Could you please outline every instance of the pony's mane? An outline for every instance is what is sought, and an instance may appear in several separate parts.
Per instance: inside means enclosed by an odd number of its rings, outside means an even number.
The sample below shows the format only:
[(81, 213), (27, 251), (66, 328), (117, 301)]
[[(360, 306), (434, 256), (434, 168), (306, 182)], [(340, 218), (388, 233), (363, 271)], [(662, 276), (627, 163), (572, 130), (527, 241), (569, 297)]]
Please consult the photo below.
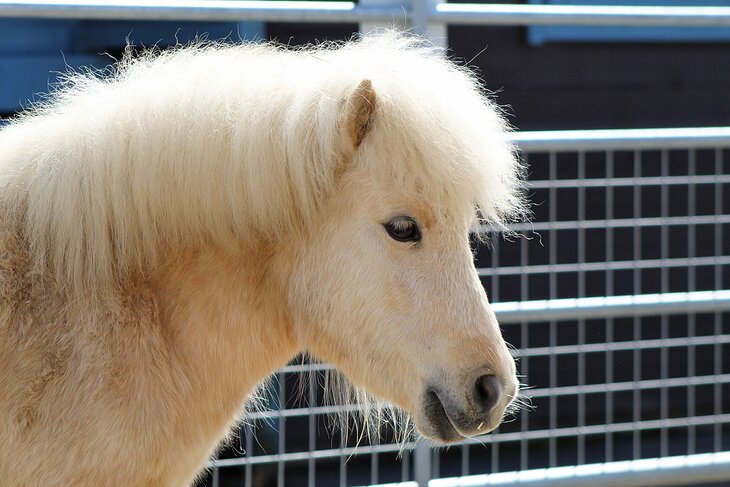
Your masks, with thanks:
[(353, 163), (365, 165), (396, 180), (415, 180), (435, 206), (473, 212), (476, 217), (499, 225), (523, 214), (522, 169), (505, 134), (506, 124), (474, 75), (468, 70), (447, 60), (441, 51), (416, 38), (388, 31), (350, 43), (313, 46), (295, 50), (269, 44), (224, 45), (204, 43), (126, 58), (106, 74), (70, 74), (51, 96), (0, 130), (0, 210), (6, 225), (16, 224), (28, 246), (34, 265), (50, 269), (61, 283), (71, 288), (97, 288), (129, 272), (141, 272), (172, 246), (211, 243), (235, 246), (258, 239), (291, 238), (304, 231), (335, 181), (339, 121), (343, 100), (362, 79), (371, 79), (379, 104), (366, 142), (400, 151), (406, 164), (394, 164), (389, 160), (357, 154)]

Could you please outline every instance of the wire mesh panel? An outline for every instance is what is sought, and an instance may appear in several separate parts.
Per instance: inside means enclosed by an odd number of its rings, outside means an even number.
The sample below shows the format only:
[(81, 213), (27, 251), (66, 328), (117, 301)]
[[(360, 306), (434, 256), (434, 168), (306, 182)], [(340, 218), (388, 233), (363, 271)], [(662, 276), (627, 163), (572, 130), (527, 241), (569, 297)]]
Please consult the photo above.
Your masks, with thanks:
[[(461, 450), (434, 450), (434, 477), (509, 471), (721, 451), (730, 449), (730, 403), (722, 400), (730, 393), (729, 314), (718, 311), (696, 313), (689, 301), (684, 311), (665, 314), (659, 309), (649, 314), (604, 318), (595, 310), (587, 320), (578, 309), (570, 319), (502, 323), (505, 338), (516, 347), (520, 371), (530, 388), (523, 392), (532, 400), (534, 411), (524, 412), (490, 436), (468, 441)], [(523, 236), (509, 241), (495, 239), (491, 249), (480, 249), (476, 258), (482, 280), (493, 301), (522, 301), (688, 292), (728, 288), (730, 259), (730, 201), (724, 197), (730, 179), (729, 152), (726, 148), (632, 149), (630, 145), (623, 150), (553, 151), (528, 153), (534, 218), (533, 224), (514, 226)]]
[[(664, 313), (661, 306), (639, 313), (604, 313), (599, 305), (589, 313), (567, 307), (559, 319), (541, 318), (539, 304), (529, 321), (518, 321), (507, 314), (500, 316), (505, 339), (513, 345), (532, 410), (519, 412), (495, 432), (444, 450), (411, 440), (397, 442), (389, 424), (382, 425), (380, 438), (369, 440), (353, 421), (346, 442), (330, 427), (338, 420), (331, 415), (349, 406), (327, 400), (324, 392), (328, 365), (298, 361), (281, 370), (267, 389), (270, 410), (250, 413), (240, 433), (214, 463), (207, 485), (283, 485), (292, 486), (363, 485), (462, 476), (730, 450), (730, 390), (730, 312), (706, 306), (700, 309), (688, 298)], [(533, 222), (512, 227), (518, 235), (507, 239), (495, 235), (489, 246), (475, 246), (476, 264), (490, 299), (497, 307), (506, 302), (552, 303), (569, 298), (687, 294), (730, 288), (730, 191), (730, 138), (711, 147), (690, 136), (686, 149), (649, 140), (603, 150), (600, 142), (577, 150), (570, 144), (524, 151), (530, 170), (530, 194), (534, 215)]]
[[(204, 483), (210, 485), (282, 486), (361, 485), (405, 481), (413, 478), (412, 451), (414, 442), (397, 440), (392, 424), (383, 421), (377, 434), (367, 435), (357, 417), (358, 404), (349, 405), (329, 396), (327, 389), (340, 387), (331, 385), (331, 380), (337, 380), (329, 366), (299, 358), (276, 374), (271, 383), (263, 391), (266, 409), (248, 413), (239, 433), (229, 443), (227, 447), (211, 465), (212, 471)], [(354, 413), (349, 418), (338, 414), (349, 410)], [(346, 436), (341, 433), (346, 427), (348, 431)]]

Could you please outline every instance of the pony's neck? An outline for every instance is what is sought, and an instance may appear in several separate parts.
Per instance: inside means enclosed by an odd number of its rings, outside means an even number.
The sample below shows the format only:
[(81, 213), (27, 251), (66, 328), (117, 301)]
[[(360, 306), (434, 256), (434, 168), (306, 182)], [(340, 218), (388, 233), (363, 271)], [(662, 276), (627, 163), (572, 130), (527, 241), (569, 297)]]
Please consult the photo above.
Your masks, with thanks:
[(233, 421), (247, 397), (261, 381), (292, 358), (299, 351), (291, 329), (291, 322), (286, 306), (284, 277), (287, 270), (271, 248), (263, 250), (242, 252), (233, 255), (221, 250), (197, 252), (191, 255), (171, 257), (154, 281), (160, 301), (161, 318), (173, 359), (178, 365), (184, 390), (178, 426), (192, 442), (208, 438), (207, 455)]

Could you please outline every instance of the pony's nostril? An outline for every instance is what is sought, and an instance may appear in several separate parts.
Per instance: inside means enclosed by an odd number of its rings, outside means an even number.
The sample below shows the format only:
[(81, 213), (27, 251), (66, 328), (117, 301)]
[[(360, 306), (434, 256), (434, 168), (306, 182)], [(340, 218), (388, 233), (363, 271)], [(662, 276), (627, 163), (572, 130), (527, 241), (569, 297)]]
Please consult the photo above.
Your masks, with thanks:
[(475, 386), (475, 393), (476, 405), (485, 411), (488, 411), (495, 407), (501, 401), (503, 386), (496, 376), (492, 375), (482, 375), (477, 380)]

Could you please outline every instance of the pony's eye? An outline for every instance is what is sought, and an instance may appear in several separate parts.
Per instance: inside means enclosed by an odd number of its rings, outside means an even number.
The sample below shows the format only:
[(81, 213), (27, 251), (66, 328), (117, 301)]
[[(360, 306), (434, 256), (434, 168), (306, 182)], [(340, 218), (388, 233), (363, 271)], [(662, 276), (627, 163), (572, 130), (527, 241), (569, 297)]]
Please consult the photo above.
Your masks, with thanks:
[(421, 232), (416, 222), (413, 218), (406, 216), (398, 216), (383, 225), (390, 237), (397, 241), (404, 242), (417, 242), (421, 240)]

